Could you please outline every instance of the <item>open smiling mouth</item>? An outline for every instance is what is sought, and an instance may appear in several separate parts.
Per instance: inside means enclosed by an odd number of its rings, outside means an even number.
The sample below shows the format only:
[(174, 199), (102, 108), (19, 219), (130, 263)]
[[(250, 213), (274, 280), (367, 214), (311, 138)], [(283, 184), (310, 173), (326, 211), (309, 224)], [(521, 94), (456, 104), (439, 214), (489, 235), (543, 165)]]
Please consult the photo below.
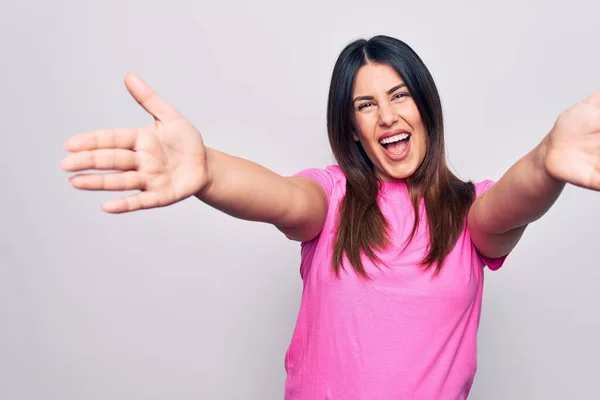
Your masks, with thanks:
[(406, 149), (409, 143), (411, 135), (408, 133), (402, 133), (389, 137), (385, 138), (380, 141), (381, 146), (385, 148), (389, 152), (393, 154), (398, 155), (402, 154)]

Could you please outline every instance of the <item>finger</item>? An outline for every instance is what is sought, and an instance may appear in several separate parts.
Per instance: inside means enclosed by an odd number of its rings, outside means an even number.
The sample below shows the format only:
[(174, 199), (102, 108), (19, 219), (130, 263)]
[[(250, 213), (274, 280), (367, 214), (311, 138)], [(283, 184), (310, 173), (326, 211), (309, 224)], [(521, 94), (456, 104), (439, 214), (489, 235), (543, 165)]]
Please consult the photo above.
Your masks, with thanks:
[(136, 153), (130, 150), (116, 149), (101, 149), (103, 150), (83, 151), (70, 154), (61, 161), (60, 166), (63, 170), (71, 172), (91, 169), (102, 170), (118, 170), (123, 171), (134, 170), (138, 168), (138, 158)]
[(110, 213), (121, 213), (134, 211), (142, 209), (148, 209), (162, 206), (167, 203), (160, 201), (159, 197), (156, 193), (148, 192), (141, 192), (136, 194), (118, 199), (107, 201), (102, 206), (103, 210)]
[(64, 146), (67, 151), (73, 152), (87, 150), (106, 149), (110, 148), (129, 149), (134, 149), (139, 131), (138, 129), (105, 129), (91, 132), (81, 133), (70, 138), (66, 141)]
[(584, 101), (584, 102), (595, 106), (600, 107), (600, 91), (597, 92), (587, 97)]
[(162, 122), (168, 122), (181, 117), (178, 111), (170, 105), (155, 92), (149, 86), (133, 73), (128, 73), (125, 79), (125, 83), (127, 88), (136, 101), (147, 111), (157, 119)]
[(70, 178), (70, 182), (73, 187), (83, 190), (95, 190), (116, 191), (143, 190), (145, 187), (145, 183), (140, 174), (136, 171), (129, 171), (121, 173), (95, 174), (79, 174)]

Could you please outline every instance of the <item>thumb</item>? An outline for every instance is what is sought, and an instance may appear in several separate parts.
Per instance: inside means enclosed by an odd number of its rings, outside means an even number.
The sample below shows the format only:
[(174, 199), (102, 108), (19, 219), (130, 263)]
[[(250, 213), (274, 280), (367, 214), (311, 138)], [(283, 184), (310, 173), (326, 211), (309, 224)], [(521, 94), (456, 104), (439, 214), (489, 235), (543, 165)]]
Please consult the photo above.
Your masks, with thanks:
[(169, 104), (157, 94), (149, 86), (133, 73), (128, 73), (125, 78), (125, 84), (128, 90), (135, 100), (148, 112), (156, 119), (165, 123), (178, 118), (181, 116), (178, 111)]

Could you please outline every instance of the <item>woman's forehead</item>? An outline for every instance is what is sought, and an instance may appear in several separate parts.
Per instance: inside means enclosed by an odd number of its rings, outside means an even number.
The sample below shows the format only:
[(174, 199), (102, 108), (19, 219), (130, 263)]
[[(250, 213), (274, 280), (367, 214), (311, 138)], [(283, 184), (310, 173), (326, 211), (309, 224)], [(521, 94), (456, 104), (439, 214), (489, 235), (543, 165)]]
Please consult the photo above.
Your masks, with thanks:
[(401, 76), (390, 66), (386, 64), (379, 64), (369, 63), (361, 67), (357, 72), (354, 85), (354, 93), (358, 95), (363, 94), (367, 95), (370, 92), (386, 92), (392, 88), (404, 82)]

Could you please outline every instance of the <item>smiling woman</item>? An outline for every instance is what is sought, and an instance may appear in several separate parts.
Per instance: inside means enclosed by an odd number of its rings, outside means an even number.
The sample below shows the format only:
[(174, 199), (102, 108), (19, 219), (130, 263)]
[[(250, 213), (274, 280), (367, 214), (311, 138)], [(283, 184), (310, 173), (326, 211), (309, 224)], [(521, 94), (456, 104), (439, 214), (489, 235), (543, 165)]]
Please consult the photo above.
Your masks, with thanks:
[(469, 395), (477, 367), (477, 333), (482, 302), (484, 267), (495, 270), (501, 267), (528, 225), (546, 213), (567, 183), (595, 190), (600, 190), (600, 93), (583, 100), (561, 114), (553, 128), (534, 149), (515, 163), (498, 181), (463, 182), (446, 167), (442, 109), (437, 89), (425, 64), (406, 43), (384, 35), (369, 39), (353, 41), (343, 49), (334, 67), (328, 99), (327, 122), (329, 141), (338, 165), (303, 170), (287, 178), (252, 162), (206, 147), (196, 127), (132, 73), (124, 81), (134, 99), (155, 118), (151, 125), (137, 129), (110, 129), (80, 134), (69, 139), (64, 147), (71, 152), (60, 164), (66, 171), (111, 170), (108, 174), (82, 173), (70, 178), (74, 188), (89, 190), (140, 190), (134, 195), (105, 202), (102, 209), (113, 214), (166, 206), (192, 196), (234, 217), (273, 224), (289, 238), (301, 242), (302, 301), (294, 333), (285, 358), (287, 400), (342, 399), (465, 399)]
[(362, 261), (362, 253), (366, 253), (372, 260), (376, 259), (373, 249), (384, 249), (389, 240), (386, 233), (388, 219), (382, 217), (377, 199), (380, 188), (377, 182), (402, 180), (408, 183), (410, 197), (415, 216), (411, 237), (417, 232), (419, 221), (418, 210), (421, 198), (426, 203), (430, 241), (429, 252), (422, 262), (428, 267), (436, 263), (438, 272), (463, 229), (466, 215), (475, 195), (474, 185), (459, 180), (446, 166), (441, 103), (436, 86), (426, 66), (419, 57), (406, 43), (380, 35), (368, 41), (358, 40), (348, 45), (342, 52), (334, 68), (329, 100), (328, 123), (330, 142), (335, 156), (349, 184), (340, 211), (340, 223), (333, 261), (333, 269), (339, 274), (343, 254), (347, 255), (356, 272), (366, 277)]
[[(361, 67), (356, 75), (354, 93), (371, 92), (376, 92), (377, 96), (359, 96), (354, 99), (355, 119), (356, 128), (352, 138), (356, 141), (360, 141), (361, 145), (377, 166), (377, 178), (387, 181), (395, 179), (403, 179), (411, 176), (424, 159), (427, 143), (425, 129), (415, 102), (410, 95), (404, 83), (398, 84), (389, 90), (383, 90), (396, 82), (402, 82), (400, 75), (390, 66), (386, 64), (377, 64), (371, 62)], [(395, 172), (390, 169), (400, 166), (408, 170)], [(410, 154), (413, 159), (401, 164), (394, 162), (405, 160)], [(373, 140), (381, 145), (383, 152), (378, 146), (373, 144)], [(410, 153), (410, 145), (412, 139), (414, 150)], [(390, 130), (395, 124), (402, 127)]]
[[(406, 89), (406, 84), (402, 83), (386, 91), (382, 90), (395, 82), (402, 81), (400, 76), (390, 65), (369, 63), (359, 70), (356, 75), (355, 92), (377, 92), (378, 96), (359, 96), (354, 99), (354, 107), (357, 112), (355, 117), (356, 131), (352, 136), (355, 141), (359, 140), (371, 159), (376, 158), (378, 167), (377, 176), (383, 180), (402, 179), (410, 176), (422, 162), (425, 156), (426, 142), (426, 134), (417, 106)], [(413, 169), (399, 174), (392, 171), (385, 172), (384, 162), (387, 158), (390, 162), (386, 163), (388, 167), (402, 165), (406, 168)], [(386, 158), (376, 156), (381, 150), (375, 145), (370, 145), (373, 139), (384, 148), (383, 154)], [(397, 123), (400, 118), (405, 127), (384, 131)], [(412, 162), (400, 164), (393, 162), (404, 160), (409, 154), (413, 156)], [(410, 139), (417, 142), (414, 146), (418, 146), (411, 154), (410, 150)]]

